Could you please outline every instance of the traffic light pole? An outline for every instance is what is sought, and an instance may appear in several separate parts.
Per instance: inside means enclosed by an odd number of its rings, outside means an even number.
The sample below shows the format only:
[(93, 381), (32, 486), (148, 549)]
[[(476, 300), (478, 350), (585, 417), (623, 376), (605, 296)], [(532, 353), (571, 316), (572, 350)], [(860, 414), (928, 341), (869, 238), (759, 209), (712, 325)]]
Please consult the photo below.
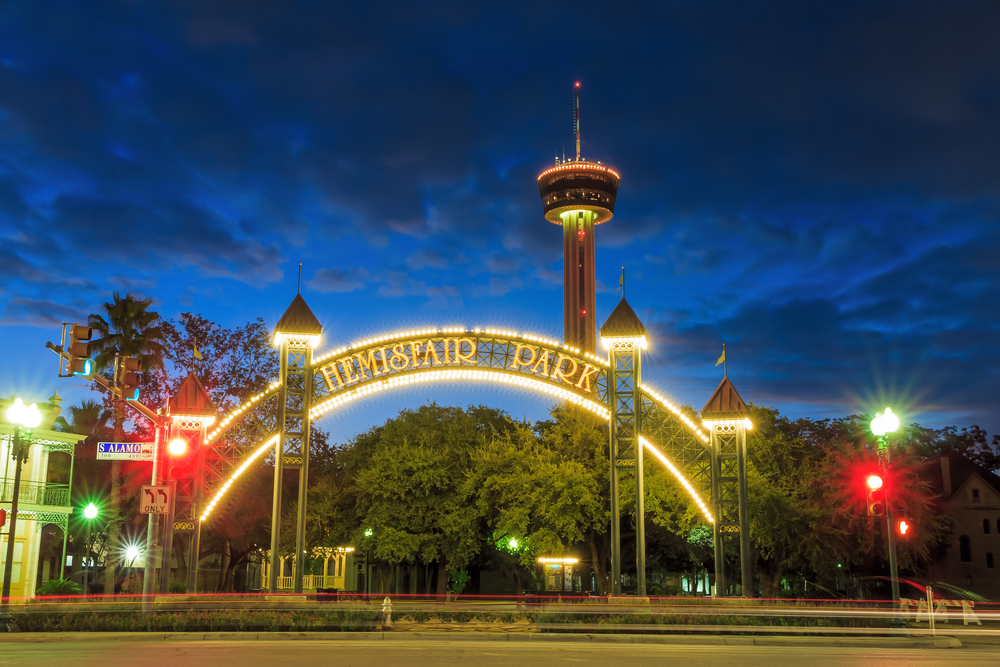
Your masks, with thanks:
[[(893, 599), (894, 611), (898, 611), (900, 600), (898, 574), (894, 533), (893, 507), (891, 493), (893, 484), (889, 483), (885, 487), (886, 520), (891, 586), (891, 590)], [(891, 462), (891, 450), (887, 444), (885, 436), (879, 436), (879, 455), (882, 460), (886, 479), (888, 479), (888, 466)]]
[[(144, 614), (152, 613), (152, 598), (155, 593), (154, 588), (154, 582), (156, 566), (156, 555), (154, 547), (157, 543), (157, 523), (160, 515), (149, 514), (148, 519), (145, 555), (145, 566), (143, 582), (143, 593), (142, 610)], [(152, 485), (159, 485), (161, 472), (161, 460), (163, 453), (164, 430), (162, 424), (157, 424), (154, 431), (154, 438), (153, 461), (151, 480)]]

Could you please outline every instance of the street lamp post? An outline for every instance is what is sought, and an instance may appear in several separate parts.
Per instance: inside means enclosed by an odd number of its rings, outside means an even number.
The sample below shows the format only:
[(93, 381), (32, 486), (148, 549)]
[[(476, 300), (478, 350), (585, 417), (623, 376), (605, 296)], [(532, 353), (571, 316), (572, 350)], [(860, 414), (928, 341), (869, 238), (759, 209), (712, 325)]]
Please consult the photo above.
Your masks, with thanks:
[[(41, 415), (36, 404), (25, 406), (20, 398), (16, 398), (6, 413), (8, 420), (15, 426), (11, 445), (11, 455), (15, 460), (15, 472), (9, 528), (2, 589), (0, 596), (0, 621), (5, 622), (8, 631), (15, 632), (20, 631), (9, 614), (9, 604), (14, 553), (17, 515), (22, 464), (28, 457), (31, 429), (37, 427), (41, 421)], [(20, 432), (21, 426), (26, 429), (25, 437), (22, 443)]]
[(89, 583), (88, 579), (89, 569), (93, 567), (93, 562), (91, 544), (91, 534), (92, 520), (98, 515), (98, 509), (92, 501), (84, 510), (84, 516), (87, 520), (87, 538), (85, 543), (87, 548), (87, 556), (85, 564), (84, 573), (84, 580), (83, 593), (85, 597), (89, 596), (89, 592), (88, 587)]
[[(371, 551), (366, 539), (365, 562), (365, 587), (366, 603), (371, 602), (368, 597), (370, 590), (371, 568), (370, 555)], [(373, 529), (369, 527), (364, 531), (364, 535), (367, 539), (373, 535)]]
[[(892, 483), (886, 485), (884, 493), (886, 509), (885, 513), (889, 556), (891, 588), (894, 606), (894, 610), (898, 610), (900, 601), (895, 542), (893, 532)], [(872, 433), (878, 438), (878, 455), (883, 467), (887, 468), (891, 461), (891, 450), (888, 445), (887, 434), (895, 432), (899, 426), (899, 420), (889, 407), (882, 414), (877, 413), (870, 425)]]

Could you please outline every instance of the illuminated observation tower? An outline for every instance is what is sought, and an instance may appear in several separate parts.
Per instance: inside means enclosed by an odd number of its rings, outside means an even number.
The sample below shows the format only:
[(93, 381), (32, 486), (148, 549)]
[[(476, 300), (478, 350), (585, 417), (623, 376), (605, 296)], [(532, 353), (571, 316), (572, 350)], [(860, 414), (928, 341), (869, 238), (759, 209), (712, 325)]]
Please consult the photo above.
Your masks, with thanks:
[(566, 343), (590, 354), (596, 353), (597, 334), (595, 304), (595, 259), (594, 240), (595, 226), (612, 219), (620, 178), (618, 173), (602, 163), (585, 160), (580, 154), (579, 83), (575, 83), (574, 130), (576, 137), (576, 158), (568, 160), (556, 157), (555, 166), (542, 172), (537, 179), (546, 220), (563, 227), (564, 269), (564, 334)]

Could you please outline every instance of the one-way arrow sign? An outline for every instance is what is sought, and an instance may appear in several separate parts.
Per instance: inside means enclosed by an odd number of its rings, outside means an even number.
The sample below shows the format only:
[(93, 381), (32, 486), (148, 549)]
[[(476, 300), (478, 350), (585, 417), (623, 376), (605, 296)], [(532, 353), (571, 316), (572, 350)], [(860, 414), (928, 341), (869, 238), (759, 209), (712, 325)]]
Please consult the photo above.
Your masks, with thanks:
[(171, 505), (173, 501), (173, 496), (169, 485), (146, 485), (142, 487), (140, 501), (140, 513), (145, 514), (168, 514)]

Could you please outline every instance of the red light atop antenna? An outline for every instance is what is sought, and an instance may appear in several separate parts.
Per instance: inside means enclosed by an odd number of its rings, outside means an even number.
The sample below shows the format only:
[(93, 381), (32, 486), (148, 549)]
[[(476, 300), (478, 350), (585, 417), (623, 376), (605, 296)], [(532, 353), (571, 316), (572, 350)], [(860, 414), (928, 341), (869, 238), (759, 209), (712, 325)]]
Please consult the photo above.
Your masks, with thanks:
[(575, 87), (580, 87), (580, 83), (578, 82), (576, 82), (575, 85)]
[(586, 310), (581, 309), (580, 314), (582, 316), (586, 316)]

